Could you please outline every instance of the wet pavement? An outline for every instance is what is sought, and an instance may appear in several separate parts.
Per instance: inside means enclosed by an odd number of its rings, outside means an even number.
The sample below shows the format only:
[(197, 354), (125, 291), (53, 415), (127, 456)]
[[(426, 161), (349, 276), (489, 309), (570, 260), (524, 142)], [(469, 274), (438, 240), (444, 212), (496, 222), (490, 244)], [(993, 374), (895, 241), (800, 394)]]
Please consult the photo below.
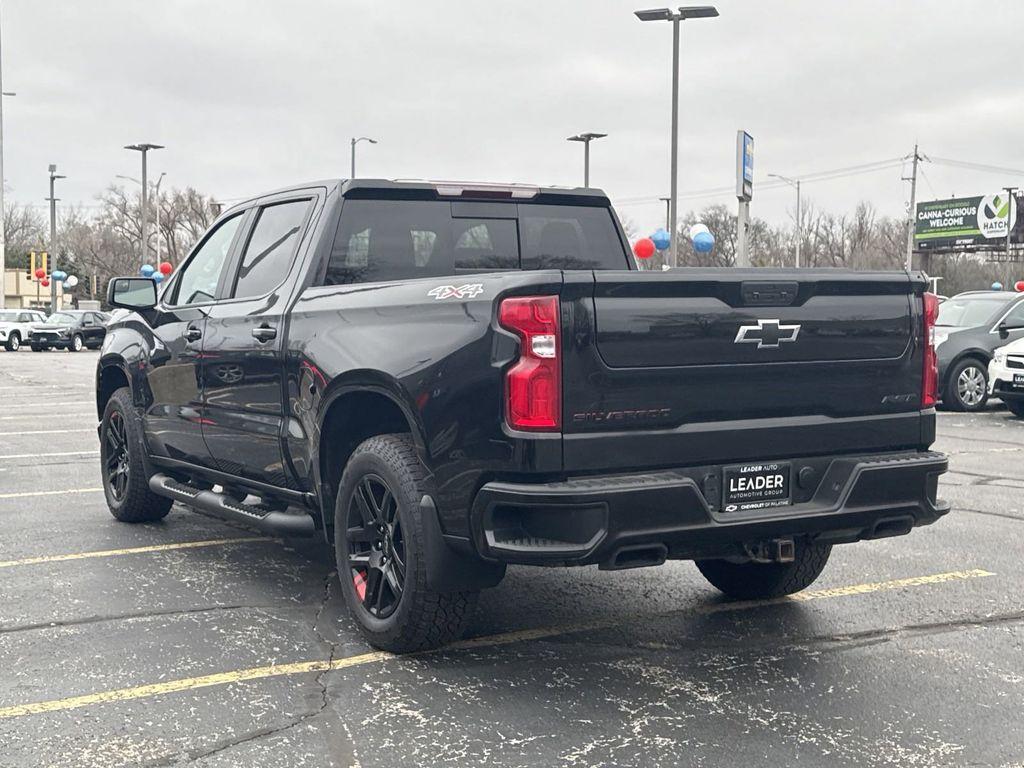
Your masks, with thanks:
[(500, 587), (486, 591), (466, 642), (438, 652), (402, 657), (374, 652), (355, 631), (336, 586), (331, 551), (322, 542), (277, 540), (177, 507), (160, 525), (119, 525), (107, 512), (100, 486), (92, 382), (97, 353), (0, 353), (0, 766), (558, 766), (800, 765), (819, 766), (1024, 765), (1024, 424), (996, 403), (982, 415), (940, 414), (938, 449), (950, 453), (952, 469), (940, 488), (955, 510), (942, 521), (904, 537), (837, 547), (821, 579), (799, 598), (757, 603), (727, 603), (688, 562), (616, 573), (585, 569), (512, 569)]

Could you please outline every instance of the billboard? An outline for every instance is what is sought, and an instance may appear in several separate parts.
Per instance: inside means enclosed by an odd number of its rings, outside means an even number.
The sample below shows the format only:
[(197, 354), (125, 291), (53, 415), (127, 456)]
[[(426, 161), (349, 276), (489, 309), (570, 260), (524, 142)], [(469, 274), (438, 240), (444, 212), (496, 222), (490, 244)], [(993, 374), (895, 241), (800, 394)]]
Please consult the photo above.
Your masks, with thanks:
[(737, 134), (736, 153), (736, 164), (737, 182), (736, 195), (739, 200), (748, 202), (752, 199), (753, 181), (753, 139), (746, 131), (739, 130)]
[(914, 248), (922, 250), (937, 249), (954, 249), (989, 248), (1004, 247), (1007, 236), (1008, 226), (1014, 233), (1011, 241), (1020, 241), (1017, 229), (1017, 201), (1005, 191), (990, 195), (929, 201), (917, 204), (915, 214)]

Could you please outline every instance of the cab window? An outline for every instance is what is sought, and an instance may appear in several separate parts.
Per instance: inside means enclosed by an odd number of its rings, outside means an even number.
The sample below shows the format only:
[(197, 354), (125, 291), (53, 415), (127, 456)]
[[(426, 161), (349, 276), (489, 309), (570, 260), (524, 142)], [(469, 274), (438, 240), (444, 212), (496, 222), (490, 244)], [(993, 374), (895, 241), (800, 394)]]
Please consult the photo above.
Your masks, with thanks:
[(183, 268), (180, 273), (171, 298), (166, 303), (171, 306), (180, 306), (215, 301), (218, 285), (234, 240), (244, 215), (240, 213), (223, 222), (210, 232), (202, 244)]

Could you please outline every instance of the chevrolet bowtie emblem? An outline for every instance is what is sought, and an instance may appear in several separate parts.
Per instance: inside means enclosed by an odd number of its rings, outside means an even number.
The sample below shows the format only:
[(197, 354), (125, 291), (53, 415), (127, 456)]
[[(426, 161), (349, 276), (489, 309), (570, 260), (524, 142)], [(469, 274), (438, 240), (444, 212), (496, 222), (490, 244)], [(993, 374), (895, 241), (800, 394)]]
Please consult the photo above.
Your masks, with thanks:
[(776, 319), (759, 319), (756, 325), (744, 325), (740, 327), (733, 343), (756, 343), (758, 349), (767, 348), (778, 348), (783, 343), (796, 341), (801, 327), (799, 324), (785, 325)]

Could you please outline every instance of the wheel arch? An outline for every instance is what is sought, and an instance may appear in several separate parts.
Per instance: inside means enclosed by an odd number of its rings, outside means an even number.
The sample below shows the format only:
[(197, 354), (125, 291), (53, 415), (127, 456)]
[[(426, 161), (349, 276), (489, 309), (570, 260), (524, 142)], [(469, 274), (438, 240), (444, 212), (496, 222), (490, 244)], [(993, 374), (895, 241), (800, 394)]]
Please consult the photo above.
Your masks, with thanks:
[(401, 433), (410, 435), (422, 459), (427, 454), (422, 425), (411, 403), (405, 396), (397, 382), (388, 381), (379, 374), (372, 379), (350, 380), (333, 387), (322, 401), (312, 463), (323, 517), (323, 528), (327, 541), (331, 541), (336, 494), (344, 467), (355, 448), (366, 439), (382, 434)]
[[(126, 364), (120, 358), (101, 360), (97, 373), (96, 390), (97, 418), (102, 419), (106, 406), (114, 392), (123, 387), (128, 387), (131, 392), (131, 380), (126, 371)], [(135, 398), (133, 392), (133, 403)]]

